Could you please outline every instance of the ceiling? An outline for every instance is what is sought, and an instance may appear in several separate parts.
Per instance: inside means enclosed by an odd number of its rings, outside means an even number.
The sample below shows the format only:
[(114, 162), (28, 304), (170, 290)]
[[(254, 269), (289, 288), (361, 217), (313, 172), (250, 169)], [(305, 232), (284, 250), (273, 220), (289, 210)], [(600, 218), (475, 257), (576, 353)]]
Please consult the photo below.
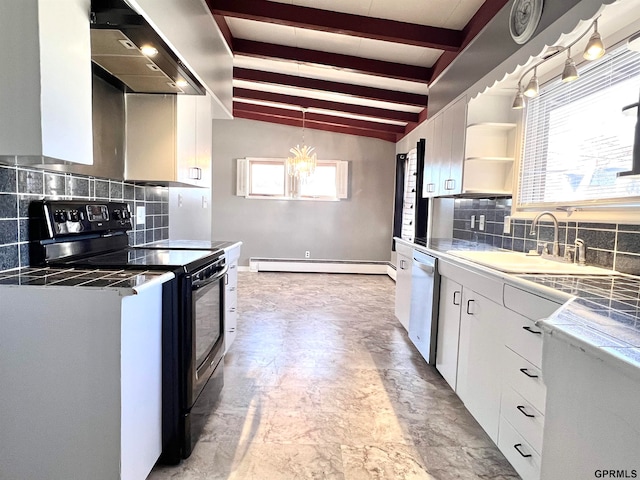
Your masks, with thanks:
[(233, 117), (297, 126), (302, 126), (303, 110), (306, 127), (381, 139), (396, 142), (426, 118), (429, 86), (509, 0), (205, 0), (234, 54), (233, 85)]

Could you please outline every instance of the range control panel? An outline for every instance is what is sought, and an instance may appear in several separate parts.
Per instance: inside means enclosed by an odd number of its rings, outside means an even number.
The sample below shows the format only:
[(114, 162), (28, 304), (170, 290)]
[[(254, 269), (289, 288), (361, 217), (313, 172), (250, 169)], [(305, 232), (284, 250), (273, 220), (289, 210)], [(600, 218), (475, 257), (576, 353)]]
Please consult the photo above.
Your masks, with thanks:
[(102, 233), (132, 230), (131, 220), (132, 216), (128, 204), (121, 202), (110, 202), (96, 201), (92, 202), (76, 201), (42, 201), (36, 206), (36, 210), (42, 209), (42, 214), (46, 223), (46, 229), (50, 238), (54, 238), (74, 234)]

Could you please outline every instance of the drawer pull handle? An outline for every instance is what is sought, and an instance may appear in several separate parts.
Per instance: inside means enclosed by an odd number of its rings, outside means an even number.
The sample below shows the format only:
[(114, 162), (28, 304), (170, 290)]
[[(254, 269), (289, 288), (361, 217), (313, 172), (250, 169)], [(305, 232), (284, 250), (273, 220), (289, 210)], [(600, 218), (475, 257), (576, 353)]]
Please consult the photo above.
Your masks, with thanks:
[(470, 315), (474, 315), (474, 313), (470, 311), (471, 303), (475, 301), (473, 300), (472, 299), (467, 301), (466, 313)]
[(525, 458), (532, 457), (532, 454), (526, 454), (521, 451), (520, 447), (522, 447), (522, 444), (515, 444), (514, 447), (518, 452), (521, 456)]
[(538, 375), (534, 375), (530, 374), (526, 368), (521, 368), (520, 371), (528, 377), (531, 378), (538, 378)]
[[(453, 296), (453, 305), (459, 306), (461, 304), (460, 302), (460, 298), (456, 296), (461, 294), (461, 292), (459, 291), (454, 291)], [(456, 299), (456, 298), (458, 298), (457, 302)]]
[(523, 415), (529, 418), (535, 418), (535, 415), (530, 414), (525, 411), (525, 406), (521, 405), (518, 405), (517, 408)]
[(542, 333), (541, 331), (537, 331), (532, 329), (531, 327), (527, 326), (523, 326), (522, 328), (527, 331), (533, 334), (537, 335), (541, 335)]

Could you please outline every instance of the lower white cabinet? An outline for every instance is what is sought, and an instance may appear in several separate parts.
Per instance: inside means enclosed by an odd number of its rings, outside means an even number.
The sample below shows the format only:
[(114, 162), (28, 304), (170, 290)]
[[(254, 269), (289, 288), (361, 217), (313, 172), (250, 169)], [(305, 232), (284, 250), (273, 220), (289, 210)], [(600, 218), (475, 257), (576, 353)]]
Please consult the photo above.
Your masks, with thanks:
[(505, 308), (467, 288), (463, 288), (462, 297), (462, 307), (460, 325), (457, 382), (456, 392), (470, 412), (495, 443), (498, 439), (498, 432), (502, 375), (502, 349), (501, 320), (504, 316)]
[(446, 277), (441, 277), (440, 282), (440, 293), (436, 358), (436, 368), (454, 391), (456, 390), (458, 359), (458, 351), (460, 327), (460, 319), (462, 296), (462, 286), (458, 283)]
[(237, 334), (237, 295), (238, 273), (238, 266), (241, 249), (241, 242), (238, 242), (228, 249), (225, 250), (228, 269), (225, 286), (224, 297), (225, 319), (225, 353), (228, 351)]
[(396, 284), (395, 299), (395, 316), (408, 332), (410, 314), (411, 298), (412, 257), (411, 250), (409, 250), (409, 255), (402, 254), (400, 249), (398, 249), (397, 256)]
[[(0, 304), (4, 306), (0, 322), (0, 445), (0, 478), (13, 479), (43, 478), (68, 479), (83, 478), (140, 480), (146, 478), (162, 451), (162, 369), (162, 278), (143, 285), (135, 290), (91, 287), (19, 286), (0, 286)], [(164, 281), (174, 278), (172, 274), (164, 274)]]

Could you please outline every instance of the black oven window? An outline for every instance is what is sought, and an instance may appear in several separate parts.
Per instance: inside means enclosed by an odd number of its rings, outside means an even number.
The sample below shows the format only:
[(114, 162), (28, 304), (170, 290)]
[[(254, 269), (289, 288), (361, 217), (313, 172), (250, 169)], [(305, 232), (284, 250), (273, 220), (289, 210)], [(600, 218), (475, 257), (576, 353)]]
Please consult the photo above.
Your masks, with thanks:
[(213, 347), (221, 336), (221, 293), (220, 282), (216, 281), (194, 292), (195, 334), (196, 360), (196, 367), (199, 368), (206, 359)]

